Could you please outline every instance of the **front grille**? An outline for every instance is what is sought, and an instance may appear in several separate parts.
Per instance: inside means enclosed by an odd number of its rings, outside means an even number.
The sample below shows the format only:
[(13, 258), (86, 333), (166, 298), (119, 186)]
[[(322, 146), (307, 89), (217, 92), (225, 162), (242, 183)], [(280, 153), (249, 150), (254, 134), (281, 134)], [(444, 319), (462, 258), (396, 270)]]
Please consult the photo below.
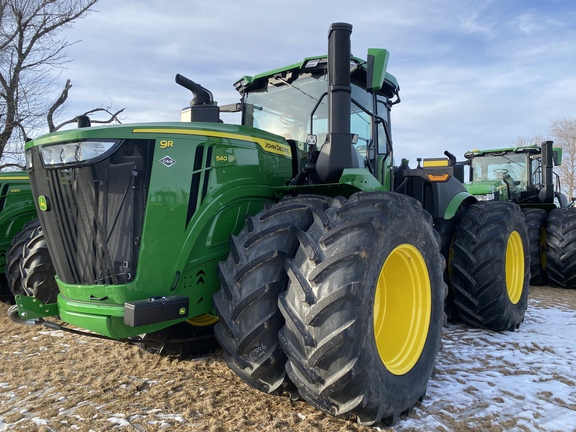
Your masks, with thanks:
[(39, 213), (58, 278), (69, 284), (122, 284), (133, 280), (137, 268), (139, 248), (151, 168), (154, 140), (125, 140), (110, 157), (92, 165), (43, 169), (37, 150), (33, 149), (33, 172), (31, 177), (36, 196), (44, 195), (48, 200), (49, 210)]

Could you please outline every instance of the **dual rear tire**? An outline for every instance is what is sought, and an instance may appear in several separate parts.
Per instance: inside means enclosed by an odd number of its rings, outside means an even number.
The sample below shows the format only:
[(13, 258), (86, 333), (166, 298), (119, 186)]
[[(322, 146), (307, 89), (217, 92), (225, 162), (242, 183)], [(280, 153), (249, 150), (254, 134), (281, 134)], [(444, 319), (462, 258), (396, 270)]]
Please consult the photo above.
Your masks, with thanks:
[(536, 208), (523, 208), (530, 245), (530, 255), (531, 285), (543, 285), (548, 284), (554, 287), (576, 289), (576, 208), (572, 207), (552, 209), (549, 214), (545, 210)]
[(248, 384), (266, 393), (278, 394), (287, 391), (293, 392), (293, 388), (286, 376), (285, 368), (286, 356), (279, 345), (278, 332), (285, 323), (278, 307), (278, 295), (287, 289), (288, 279), (284, 266), (287, 259), (293, 257), (299, 245), (296, 234), (297, 230), (307, 230), (313, 222), (315, 212), (322, 212), (340, 202), (335, 199), (310, 195), (283, 198), (279, 203), (270, 205), (254, 217), (249, 217), (245, 226), (237, 236), (232, 236), (230, 240), (230, 253), (226, 261), (219, 265), (221, 288), (213, 297), (213, 302), (219, 321), (215, 326), (215, 336), (223, 350), (224, 359), (230, 368)]
[(568, 208), (558, 208), (551, 210), (549, 214), (545, 210), (536, 208), (524, 208), (523, 211), (528, 232), (530, 247), (530, 268), (531, 272), (530, 285), (543, 285), (548, 284), (555, 287), (572, 289), (576, 289), (576, 208), (570, 207)]
[[(430, 218), (417, 201), (397, 193), (356, 193), (347, 200), (303, 196), (283, 200), (250, 220), (245, 229), (232, 240), (230, 257), (221, 267), (222, 289), (214, 295), (214, 303), (220, 319), (214, 332), (223, 349), (226, 362), (247, 383), (268, 393), (295, 392), (312, 405), (325, 412), (339, 417), (354, 417), (362, 424), (372, 424), (384, 419), (391, 423), (424, 397), (440, 346), (440, 336), (445, 319), (443, 305), (446, 289), (442, 276), (444, 264)], [(290, 205), (301, 208), (291, 216)]]
[(576, 207), (570, 207), (568, 208), (560, 208), (552, 210), (548, 218), (546, 230), (546, 271), (550, 285), (557, 287), (575, 289), (576, 287)]

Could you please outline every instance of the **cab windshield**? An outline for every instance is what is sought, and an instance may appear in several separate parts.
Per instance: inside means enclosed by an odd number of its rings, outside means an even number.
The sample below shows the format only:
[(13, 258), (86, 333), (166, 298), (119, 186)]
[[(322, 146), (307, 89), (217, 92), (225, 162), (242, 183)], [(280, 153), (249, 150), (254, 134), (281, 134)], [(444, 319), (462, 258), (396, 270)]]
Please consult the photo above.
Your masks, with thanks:
[[(328, 101), (326, 93), (328, 88), (328, 79), (326, 75), (309, 75), (300, 78), (290, 83), (286, 82), (278, 86), (270, 85), (263, 89), (248, 93), (245, 102), (244, 121), (245, 125), (265, 130), (295, 141), (300, 148), (305, 149), (306, 136), (311, 133), (317, 135), (317, 145), (323, 144), (328, 132)], [(355, 145), (359, 154), (366, 155), (366, 149), (372, 137), (372, 117), (353, 103), (351, 103), (351, 133), (357, 135), (358, 139)], [(360, 87), (352, 83), (352, 98), (370, 112), (374, 112), (372, 95)]]
[[(326, 75), (317, 77), (309, 76), (298, 80), (291, 84), (286, 84), (278, 86), (269, 86), (261, 90), (249, 92), (246, 99), (244, 124), (268, 131), (302, 143), (306, 141), (306, 137), (310, 130), (310, 117), (313, 109), (327, 89)], [(313, 119), (314, 133), (318, 134), (326, 131), (326, 127), (322, 128), (322, 120), (326, 121), (327, 101), (325, 97), (316, 111)]]
[(510, 154), (494, 156), (486, 156), (474, 157), (472, 164), (472, 180), (476, 181), (489, 180), (506, 180), (510, 179), (515, 182), (525, 183), (527, 179), (526, 166), (526, 156), (522, 153), (517, 154)]

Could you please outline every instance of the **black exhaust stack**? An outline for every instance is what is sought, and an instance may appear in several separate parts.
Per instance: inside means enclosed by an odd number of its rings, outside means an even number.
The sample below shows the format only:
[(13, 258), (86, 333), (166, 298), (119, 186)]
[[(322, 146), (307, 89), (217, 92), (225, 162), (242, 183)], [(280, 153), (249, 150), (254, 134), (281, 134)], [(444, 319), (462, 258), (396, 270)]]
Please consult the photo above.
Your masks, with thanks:
[(351, 47), (350, 37), (353, 25), (345, 23), (333, 23), (330, 28), (328, 42), (328, 78), (329, 82), (328, 97), (328, 133), (325, 143), (317, 143), (322, 145), (316, 164), (316, 170), (318, 175), (323, 182), (338, 182), (344, 168), (355, 168), (359, 167), (357, 156), (352, 144), (350, 116), (351, 98), (350, 69)]
[(543, 203), (552, 203), (554, 200), (553, 168), (553, 141), (547, 141), (542, 143), (541, 148), (541, 155), (542, 173), (544, 185), (542, 189), (540, 190), (538, 200)]

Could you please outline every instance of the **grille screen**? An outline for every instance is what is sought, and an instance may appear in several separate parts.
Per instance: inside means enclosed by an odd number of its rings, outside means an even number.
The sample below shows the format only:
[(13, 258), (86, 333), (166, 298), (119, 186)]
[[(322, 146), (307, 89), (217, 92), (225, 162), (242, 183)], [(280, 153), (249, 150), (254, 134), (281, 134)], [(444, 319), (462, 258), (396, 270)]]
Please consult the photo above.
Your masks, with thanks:
[[(120, 284), (128, 282), (134, 277), (137, 267), (139, 246), (151, 168), (154, 140), (125, 140), (110, 157), (93, 165), (63, 168), (34, 169), (31, 177), (37, 196), (43, 195), (49, 198), (49, 211), (40, 213), (48, 245), (59, 278), (67, 284)], [(42, 167), (37, 150), (33, 148), (33, 167)]]

